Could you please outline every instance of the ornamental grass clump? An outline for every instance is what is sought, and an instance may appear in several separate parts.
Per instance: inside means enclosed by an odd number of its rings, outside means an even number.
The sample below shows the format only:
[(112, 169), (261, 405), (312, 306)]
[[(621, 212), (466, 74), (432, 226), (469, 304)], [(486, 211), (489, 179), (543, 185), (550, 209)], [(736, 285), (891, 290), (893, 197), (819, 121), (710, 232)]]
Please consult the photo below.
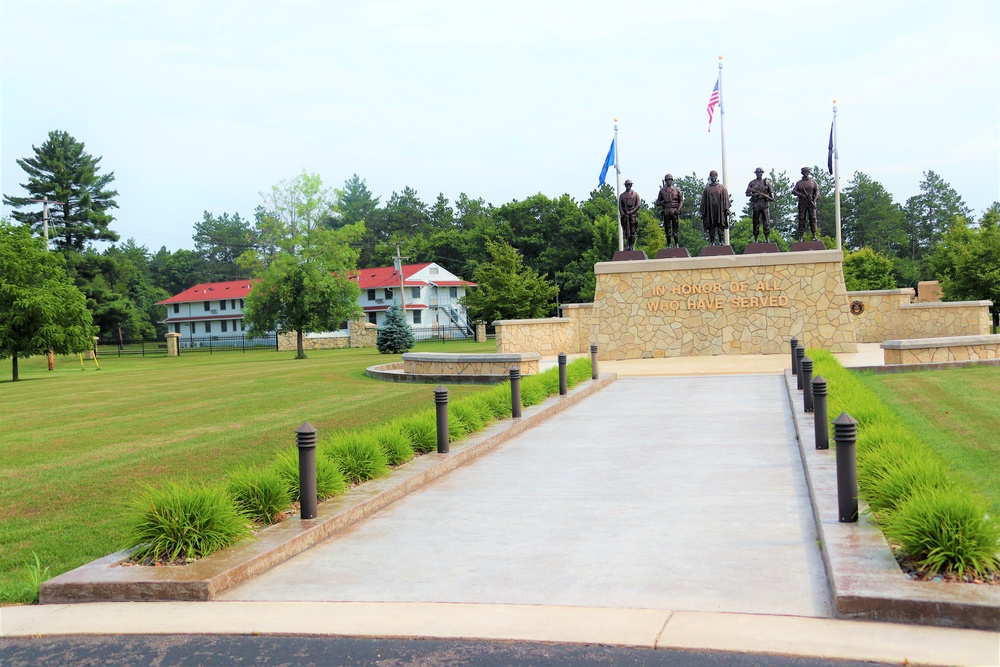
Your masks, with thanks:
[(488, 406), (496, 419), (504, 419), (511, 416), (511, 390), (509, 382), (505, 382), (489, 390), (478, 395)]
[(274, 468), (239, 468), (228, 475), (227, 489), (235, 504), (237, 510), (259, 525), (266, 526), (277, 522), (292, 503), (292, 498), (284, 479)]
[[(342, 493), (346, 487), (344, 478), (336, 464), (323, 456), (316, 455), (316, 464), (317, 500), (322, 500)], [(281, 449), (275, 461), (274, 468), (282, 478), (294, 503), (300, 499), (299, 476), (299, 455), (297, 448)]]
[(128, 545), (136, 548), (132, 557), (136, 561), (155, 563), (197, 559), (231, 546), (251, 533), (251, 528), (246, 518), (237, 510), (232, 498), (222, 486), (195, 485), (188, 482), (181, 484), (170, 482), (158, 490), (149, 486), (137, 505), (137, 513), (128, 535)]
[(388, 473), (388, 459), (379, 442), (371, 432), (351, 432), (337, 434), (325, 442), (321, 450), (322, 454), (334, 462), (345, 479), (351, 483), (361, 483)]
[(389, 465), (398, 466), (412, 459), (415, 453), (408, 434), (397, 421), (377, 429), (372, 433), (385, 454)]
[(981, 575), (1000, 567), (1000, 523), (987, 515), (985, 502), (961, 488), (929, 489), (913, 495), (895, 510), (887, 515), (881, 523), (887, 538), (896, 543), (922, 567), (932, 574), (950, 571), (960, 575), (972, 572)]
[(931, 489), (946, 489), (951, 486), (946, 465), (905, 429), (897, 425), (875, 424), (863, 430), (858, 442), (857, 470), (859, 490), (869, 506), (870, 511), (877, 514), (892, 511), (915, 494)]
[(434, 412), (428, 411), (424, 411), (400, 421), (399, 424), (407, 433), (414, 450), (418, 453), (423, 454), (435, 450), (437, 445), (436, 416)]
[(567, 364), (567, 383), (570, 388), (583, 381), (591, 379), (592, 371), (592, 366), (590, 356), (578, 358), (572, 361)]
[[(543, 402), (549, 395), (545, 388), (543, 381), (539, 380), (538, 376), (529, 376), (521, 379), (521, 402), (523, 407), (529, 407)], [(556, 386), (558, 391), (558, 383)]]
[(481, 423), (480, 429), (484, 428), (496, 422), (499, 417), (494, 410), (493, 400), (482, 394), (464, 398), (456, 404), (466, 406), (475, 412), (478, 416)]
[[(450, 404), (449, 407), (449, 423), (454, 418), (460, 419), (466, 426), (469, 433), (474, 433), (483, 429), (487, 422), (487, 418), (483, 413), (483, 409), (481, 405), (468, 399), (464, 399)], [(492, 417), (491, 413), (487, 416)]]

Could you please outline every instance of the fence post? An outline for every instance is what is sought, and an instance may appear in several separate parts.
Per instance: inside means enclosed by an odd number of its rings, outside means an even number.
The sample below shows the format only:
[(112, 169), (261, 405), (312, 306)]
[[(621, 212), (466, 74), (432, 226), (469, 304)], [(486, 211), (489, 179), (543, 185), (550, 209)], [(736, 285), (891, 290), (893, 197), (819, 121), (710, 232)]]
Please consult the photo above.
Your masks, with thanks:
[(803, 390), (801, 370), (801, 362), (805, 355), (805, 348), (800, 345), (796, 349), (796, 364), (793, 371), (797, 376), (797, 389)]
[(817, 376), (812, 382), (812, 391), (814, 399), (814, 424), (815, 446), (816, 450), (827, 450), (829, 447), (829, 426), (827, 422), (827, 381), (821, 376)]
[(511, 408), (512, 414), (512, 418), (521, 418), (522, 406), (521, 406), (520, 383), (521, 378), (518, 366), (512, 366), (509, 372), (511, 388), (511, 400), (512, 404)]
[(790, 341), (791, 351), (791, 366), (792, 374), (795, 375), (797, 374), (796, 357), (796, 350), (798, 346), (798, 341), (796, 337), (792, 337)]
[(558, 359), (559, 379), (559, 393), (562, 397), (568, 393), (567, 378), (567, 355), (564, 353), (559, 353), (557, 359)]
[(317, 430), (309, 422), (305, 422), (295, 430), (299, 457), (300, 516), (302, 520), (317, 518), (317, 491), (315, 451), (317, 438)]
[(434, 398), (436, 409), (437, 445), (437, 453), (449, 453), (449, 435), (448, 412), (448, 389), (440, 384), (434, 391)]
[(597, 380), (599, 376), (598, 363), (598, 344), (591, 344), (590, 347), (592, 370), (592, 380)]
[(803, 388), (803, 406), (804, 412), (813, 412), (814, 406), (812, 391), (812, 384), (813, 360), (808, 357), (804, 357), (801, 361), (800, 375)]
[(834, 438), (836, 446), (836, 457), (839, 518), (839, 522), (857, 522), (858, 515), (856, 455), (855, 451), (857, 428), (857, 421), (845, 412), (838, 416), (834, 421)]

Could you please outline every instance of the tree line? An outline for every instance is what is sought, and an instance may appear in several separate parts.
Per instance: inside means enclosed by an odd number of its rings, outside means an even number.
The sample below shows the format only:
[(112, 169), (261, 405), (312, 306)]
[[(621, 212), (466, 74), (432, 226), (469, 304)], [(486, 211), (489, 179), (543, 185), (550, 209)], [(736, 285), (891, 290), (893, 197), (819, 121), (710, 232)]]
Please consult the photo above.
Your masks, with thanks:
[[(101, 158), (88, 154), (83, 143), (57, 130), (29, 156), (17, 161), (27, 175), (26, 196), (3, 195), (15, 221), (41, 236), (42, 214), (37, 200), (46, 197), (53, 203), (48, 226), (53, 252), (60, 256), (67, 274), (84, 295), (100, 334), (133, 337), (162, 334), (162, 308), (155, 303), (198, 283), (249, 278), (262, 273), (281, 253), (294, 253), (316, 232), (337, 232), (359, 267), (388, 266), (398, 250), (407, 263), (436, 262), (457, 275), (481, 283), (480, 294), (469, 298), (470, 315), (484, 320), (551, 315), (557, 303), (588, 302), (595, 296), (594, 263), (609, 260), (617, 248), (616, 195), (611, 185), (598, 186), (581, 202), (566, 194), (553, 197), (539, 193), (498, 205), (462, 193), (453, 203), (442, 194), (427, 202), (409, 185), (382, 201), (371, 192), (362, 177), (354, 173), (340, 188), (326, 186), (319, 175), (305, 172), (272, 186), (249, 218), (237, 212), (204, 212), (192, 235), (194, 250), (151, 250), (131, 239), (122, 242), (112, 227), (115, 203), (114, 172), (101, 173)], [(919, 280), (940, 279), (947, 299), (1000, 299), (999, 203), (976, 217), (957, 192), (934, 171), (926, 171), (917, 194), (898, 204), (877, 180), (857, 171), (842, 189), (842, 226), (848, 289), (915, 286)], [(770, 172), (775, 201), (771, 205), (772, 238), (785, 250), (795, 236), (797, 204), (787, 172)], [(681, 244), (695, 256), (706, 242), (697, 212), (706, 179), (694, 173), (674, 180), (685, 196), (680, 225)], [(835, 246), (834, 178), (818, 167), (812, 169), (821, 193), (818, 211), (819, 230), (829, 248)], [(651, 256), (666, 243), (657, 211), (650, 207), (656, 192), (647, 192), (640, 211), (638, 247)], [(731, 228), (731, 243), (738, 254), (751, 238), (750, 208), (741, 187), (730, 185), (735, 212), (745, 203)], [(112, 244), (99, 251), (95, 243)]]

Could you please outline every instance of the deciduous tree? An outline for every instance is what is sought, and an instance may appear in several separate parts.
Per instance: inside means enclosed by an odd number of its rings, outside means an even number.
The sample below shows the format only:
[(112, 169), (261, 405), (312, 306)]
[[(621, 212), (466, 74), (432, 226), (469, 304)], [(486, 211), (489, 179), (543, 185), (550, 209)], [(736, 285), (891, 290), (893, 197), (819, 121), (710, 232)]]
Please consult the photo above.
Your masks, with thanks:
[(866, 247), (855, 251), (846, 252), (843, 261), (843, 267), (846, 289), (850, 291), (881, 290), (894, 289), (896, 284), (894, 276), (894, 264), (892, 258), (882, 253), (876, 252), (870, 248)]
[(0, 359), (12, 358), (12, 381), (19, 381), (18, 360), (51, 350), (59, 354), (69, 354), (91, 349), (95, 332), (91, 315), (86, 306), (86, 299), (66, 273), (61, 255), (44, 251), (42, 242), (32, 236), (28, 227), (12, 225), (6, 221), (0, 221), (0, 341)]
[(473, 280), (479, 286), (462, 298), (471, 320), (491, 321), (502, 319), (526, 319), (544, 317), (551, 313), (559, 290), (542, 275), (525, 266), (521, 255), (514, 247), (503, 241), (486, 241), (487, 249), (492, 259), (475, 270)]

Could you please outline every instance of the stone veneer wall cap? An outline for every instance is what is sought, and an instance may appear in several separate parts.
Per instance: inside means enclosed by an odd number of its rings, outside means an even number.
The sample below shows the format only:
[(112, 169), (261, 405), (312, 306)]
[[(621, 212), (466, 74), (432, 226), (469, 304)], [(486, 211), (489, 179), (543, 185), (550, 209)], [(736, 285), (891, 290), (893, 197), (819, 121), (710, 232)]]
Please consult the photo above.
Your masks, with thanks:
[(817, 264), (843, 261), (843, 252), (836, 250), (818, 251), (767, 253), (742, 255), (643, 260), (608, 262), (597, 263), (594, 268), (595, 275), (608, 274), (716, 268), (768, 266), (799, 264)]
[(991, 307), (994, 303), (989, 300), (982, 300), (978, 301), (966, 301), (944, 302), (922, 302), (907, 304), (901, 304), (900, 309), (942, 308), (969, 307)]
[(592, 303), (579, 303), (577, 304), (561, 304), (559, 307), (563, 309), (591, 308), (595, 305)]
[(956, 336), (932, 338), (896, 340), (888, 340), (881, 343), (879, 348), (895, 350), (963, 346), (986, 345), (1000, 345), (1000, 334), (989, 334), (987, 335), (965, 336)]
[(525, 325), (529, 324), (550, 323), (567, 323), (572, 322), (571, 318), (550, 317), (552, 318), (523, 319), (515, 320), (497, 320), (492, 322), (493, 326)]
[(892, 295), (914, 295), (916, 291), (912, 288), (898, 288), (900, 289), (880, 290), (847, 291), (848, 296), (869, 296)]
[(468, 362), (491, 362), (504, 363), (526, 361), (541, 360), (541, 354), (532, 352), (508, 353), (445, 353), (419, 352), (417, 353), (404, 353), (401, 358), (405, 361), (451, 362), (461, 363)]

